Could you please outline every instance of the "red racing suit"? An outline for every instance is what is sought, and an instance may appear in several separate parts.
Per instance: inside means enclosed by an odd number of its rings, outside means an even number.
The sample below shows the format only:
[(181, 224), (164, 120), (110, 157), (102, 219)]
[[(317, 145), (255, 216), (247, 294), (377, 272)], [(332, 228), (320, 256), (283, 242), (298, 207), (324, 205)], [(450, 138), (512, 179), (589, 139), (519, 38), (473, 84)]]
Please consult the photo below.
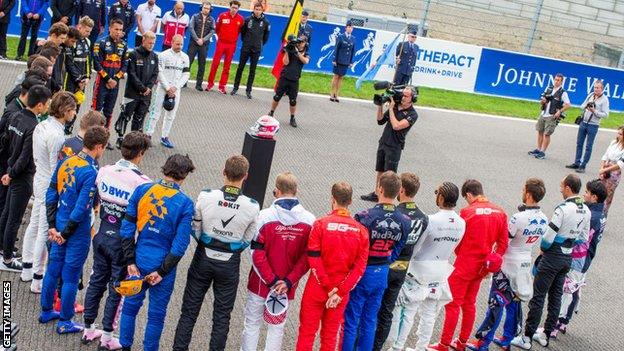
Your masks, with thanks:
[(489, 273), (485, 270), (485, 257), (493, 251), (502, 256), (506, 252), (508, 245), (508, 223), (507, 216), (504, 210), (490, 202), (485, 196), (479, 196), (475, 201), (460, 211), (460, 215), (466, 222), (465, 234), (455, 250), (456, 258), (454, 265), (455, 269), (449, 278), (449, 284), (453, 299), (450, 303), (445, 306), (445, 317), (441, 340), (442, 344), (447, 345), (451, 343), (459, 317), (459, 311), (462, 310), (462, 322), (459, 337), (460, 342), (467, 342), (475, 322), (475, 307), (476, 299), (482, 279)]
[[(299, 333), (296, 351), (312, 351), (316, 333), (321, 322), (321, 350), (335, 350), (338, 329), (343, 319), (344, 311), (348, 302), (349, 294), (364, 273), (368, 257), (369, 247), (369, 241), (368, 230), (362, 225), (351, 217), (349, 211), (345, 209), (339, 209), (326, 216), (315, 221), (311, 231), (308, 243), (308, 260), (311, 270), (311, 274), (305, 287), (301, 305)], [(337, 295), (343, 298), (339, 305), (335, 308), (327, 309), (325, 305), (328, 299), (328, 294), (333, 288), (338, 288)]]
[(224, 63), (219, 84), (219, 88), (224, 88), (228, 80), (230, 67), (233, 56), (236, 50), (236, 45), (240, 31), (244, 23), (243, 17), (239, 14), (231, 16), (229, 11), (225, 11), (218, 16), (215, 29), (218, 40), (212, 62), (208, 78), (208, 85), (209, 87), (213, 86), (216, 73), (222, 57), (224, 55)]

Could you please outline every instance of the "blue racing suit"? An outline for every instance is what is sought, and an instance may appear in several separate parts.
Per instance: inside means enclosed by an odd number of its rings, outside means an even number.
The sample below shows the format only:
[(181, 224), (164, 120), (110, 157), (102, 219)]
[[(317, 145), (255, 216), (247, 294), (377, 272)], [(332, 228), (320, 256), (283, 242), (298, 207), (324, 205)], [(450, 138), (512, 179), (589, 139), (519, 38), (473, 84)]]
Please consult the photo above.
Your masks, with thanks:
[[(97, 73), (95, 81), (92, 102), (92, 110), (103, 112), (106, 119), (106, 127), (109, 128), (111, 123), (114, 106), (117, 98), (119, 87), (119, 80), (123, 78), (126, 72), (128, 63), (127, 46), (126, 42), (122, 40), (115, 42), (109, 35), (95, 44), (93, 49), (94, 59), (94, 68)], [(114, 88), (110, 89), (105, 86), (109, 80), (114, 80), (118, 83)]]
[(74, 314), (74, 305), (79, 281), (83, 267), (89, 252), (91, 224), (91, 216), (96, 190), (97, 167), (94, 159), (85, 153), (81, 152), (58, 163), (46, 195), (46, 209), (49, 228), (56, 228), (67, 241), (61, 245), (52, 243), (49, 255), (48, 267), (44, 278), (41, 297), (41, 306), (43, 311), (50, 311), (53, 307), (54, 295), (58, 280), (63, 277), (60, 320), (65, 321), (71, 320)]
[[(162, 180), (159, 182), (140, 185), (131, 196), (121, 228), (122, 245), (127, 264), (136, 264), (142, 277), (156, 271), (163, 278), (161, 282), (153, 286), (149, 286), (150, 300), (143, 344), (143, 350), (158, 350), (168, 303), (174, 288), (177, 264), (184, 254), (190, 240), (194, 210), (193, 200), (179, 190), (179, 185)], [(142, 289), (141, 293), (124, 298), (120, 326), (120, 344), (125, 347), (130, 347), (133, 343), (136, 317), (143, 303), (147, 289)], [(138, 231), (138, 236), (135, 243), (135, 235)]]
[(364, 274), (359, 282), (351, 292), (344, 316), (343, 350), (351, 351), (355, 349), (357, 340), (357, 350), (371, 350), (374, 342), (378, 313), (388, 280), (389, 264), (397, 259), (411, 231), (411, 220), (403, 214), (392, 204), (378, 204), (373, 208), (358, 213), (353, 217), (368, 229), (370, 242), (368, 263)]

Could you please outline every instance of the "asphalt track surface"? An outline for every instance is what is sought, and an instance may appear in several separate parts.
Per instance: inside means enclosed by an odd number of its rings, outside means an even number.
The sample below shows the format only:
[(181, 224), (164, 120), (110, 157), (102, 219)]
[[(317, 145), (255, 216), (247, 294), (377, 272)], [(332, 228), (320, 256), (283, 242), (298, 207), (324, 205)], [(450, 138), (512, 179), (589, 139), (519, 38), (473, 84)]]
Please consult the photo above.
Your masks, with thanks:
[[(528, 156), (527, 151), (534, 148), (535, 140), (534, 122), (418, 107), (419, 118), (409, 135), (398, 171), (412, 171), (420, 176), (422, 184), (416, 201), (427, 214), (435, 211), (434, 188), (443, 181), (451, 181), (460, 186), (465, 179), (474, 178), (481, 180), (490, 199), (513, 214), (519, 202), (524, 179), (535, 175), (545, 180), (548, 194), (542, 204), (549, 217), (555, 205), (560, 202), (559, 182), (568, 172), (563, 166), (573, 160), (577, 128), (560, 126), (554, 135), (552, 145), (545, 160), (538, 160)], [(330, 210), (329, 192), (331, 184), (342, 179), (352, 184), (356, 197), (351, 211), (360, 210), (372, 205), (359, 200), (359, 195), (372, 191), (376, 145), (382, 129), (375, 123), (375, 108), (372, 103), (342, 99), (340, 103), (330, 103), (327, 97), (300, 94), (297, 117), (299, 129), (288, 127), (288, 104), (285, 98), (275, 114), (281, 122), (270, 180), (271, 185), (279, 172), (292, 171), (299, 179), (300, 198), (303, 205), (319, 217)], [(272, 93), (254, 89), (252, 101), (241, 95), (234, 97), (213, 92), (198, 92), (191, 88), (182, 91), (181, 103), (171, 136), (176, 148), (172, 151), (157, 144), (148, 152), (141, 166), (142, 171), (154, 179), (159, 179), (160, 168), (168, 156), (176, 152), (189, 154), (198, 168), (184, 183), (182, 189), (194, 199), (202, 189), (221, 187), (221, 171), (226, 157), (241, 152), (244, 133), (258, 117), (269, 110)], [(620, 296), (624, 275), (621, 258), (624, 247), (620, 236), (624, 229), (622, 190), (618, 189), (606, 231), (584, 288), (580, 311), (574, 318), (567, 334), (551, 343), (551, 350), (612, 350), (621, 347), (620, 339), (624, 334), (624, 301)], [(30, 294), (28, 283), (20, 283), (18, 274), (0, 272), (2, 281), (12, 281), (12, 318), (22, 326), (17, 338), (19, 350), (96, 350), (96, 345), (82, 346), (79, 335), (59, 336), (54, 331), (54, 323), (40, 325), (36, 320), (39, 313), (39, 295)], [(179, 317), (186, 275), (195, 246), (192, 242), (179, 266), (175, 290), (169, 305), (165, 327), (161, 340), (161, 350), (171, 349), (176, 325)], [(247, 277), (250, 267), (248, 255), (244, 255), (241, 271), (241, 281), (230, 327), (227, 350), (239, 350), (243, 327)], [(208, 293), (195, 328), (191, 350), (207, 350), (211, 328), (212, 294)], [(600, 130), (595, 145), (595, 153), (582, 178), (584, 182), (596, 177), (600, 157), (615, 134), (611, 131)], [(303, 280), (288, 318), (283, 350), (294, 350), (297, 336), (299, 305), (303, 288)], [(25, 66), (9, 63), (0, 63), (0, 80), (2, 96), (12, 88), (14, 79)], [(477, 308), (477, 325), (482, 320), (487, 303), (488, 281), (483, 281)], [(147, 306), (146, 302), (138, 318), (134, 349), (141, 349)], [(116, 150), (106, 153), (101, 164), (111, 164), (121, 157)], [(438, 317), (433, 341), (437, 341), (443, 319), (443, 312)], [(92, 261), (90, 256), (83, 273), (88, 277)], [(273, 199), (268, 188), (265, 206)], [(414, 329), (407, 346), (414, 346)], [(78, 301), (82, 302), (85, 290), (78, 293)]]

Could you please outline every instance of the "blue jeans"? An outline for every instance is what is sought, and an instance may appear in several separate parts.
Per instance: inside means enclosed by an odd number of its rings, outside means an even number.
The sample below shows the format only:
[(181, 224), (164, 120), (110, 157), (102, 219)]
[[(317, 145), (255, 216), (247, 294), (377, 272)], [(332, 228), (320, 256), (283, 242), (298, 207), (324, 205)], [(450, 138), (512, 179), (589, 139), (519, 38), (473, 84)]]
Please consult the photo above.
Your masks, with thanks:
[[(593, 144), (598, 131), (599, 127), (598, 125), (590, 124), (582, 122), (579, 127), (577, 138), (576, 155), (574, 163), (584, 168), (589, 161), (592, 153)], [(583, 146), (585, 144), (585, 153), (583, 157)], [(585, 142), (587, 138), (587, 142)]]
[(374, 265), (367, 267), (365, 272), (358, 284), (351, 292), (344, 316), (344, 324), (343, 351), (352, 351), (356, 349), (356, 340), (357, 342), (357, 350), (372, 350), (375, 336), (378, 312), (381, 306), (382, 299), (388, 282), (388, 265)]

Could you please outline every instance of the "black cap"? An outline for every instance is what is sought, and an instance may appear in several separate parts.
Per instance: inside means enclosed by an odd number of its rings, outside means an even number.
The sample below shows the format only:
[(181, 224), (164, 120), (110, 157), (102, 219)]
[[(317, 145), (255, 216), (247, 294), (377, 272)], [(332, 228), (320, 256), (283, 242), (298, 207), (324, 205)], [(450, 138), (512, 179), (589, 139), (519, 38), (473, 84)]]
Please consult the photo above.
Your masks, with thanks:
[(353, 26), (353, 22), (351, 20), (347, 20), (346, 22), (346, 26)]
[(163, 108), (168, 111), (172, 111), (175, 106), (175, 97), (176, 96), (172, 97), (168, 95), (167, 94), (163, 102)]
[(309, 12), (307, 10), (303, 10), (302, 12), (302, 16), (309, 16)]
[(412, 35), (417, 35), (417, 30), (415, 29), (410, 29), (408, 33)]

